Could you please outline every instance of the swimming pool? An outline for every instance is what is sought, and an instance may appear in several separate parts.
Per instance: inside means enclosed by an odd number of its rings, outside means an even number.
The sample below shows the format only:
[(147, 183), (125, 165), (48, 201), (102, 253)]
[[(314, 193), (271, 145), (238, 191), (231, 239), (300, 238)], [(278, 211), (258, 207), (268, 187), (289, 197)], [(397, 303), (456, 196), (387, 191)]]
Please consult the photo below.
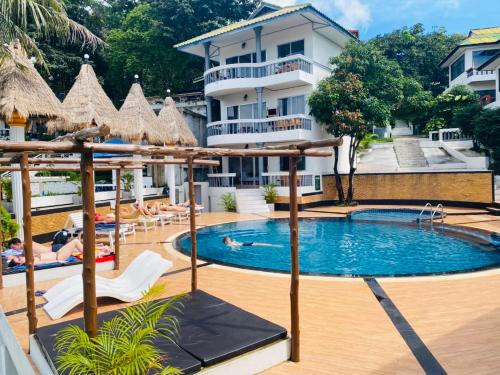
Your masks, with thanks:
[[(401, 276), (439, 274), (463, 272), (500, 266), (500, 250), (498, 245), (488, 241), (488, 235), (478, 236), (476, 240), (466, 232), (442, 230), (438, 227), (432, 228), (409, 224), (356, 221), (349, 219), (301, 219), (299, 235), (300, 246), (299, 253), (301, 274), (357, 276)], [(211, 262), (239, 267), (279, 272), (290, 272), (289, 237), (288, 220), (270, 220), (237, 222), (201, 228), (197, 233), (198, 247), (198, 257)], [(273, 248), (257, 246), (243, 246), (234, 250), (223, 243), (223, 239), (226, 235), (239, 242), (259, 242), (279, 245), (283, 248)], [(175, 245), (177, 249), (186, 254), (190, 254), (191, 246), (189, 233), (177, 238)]]

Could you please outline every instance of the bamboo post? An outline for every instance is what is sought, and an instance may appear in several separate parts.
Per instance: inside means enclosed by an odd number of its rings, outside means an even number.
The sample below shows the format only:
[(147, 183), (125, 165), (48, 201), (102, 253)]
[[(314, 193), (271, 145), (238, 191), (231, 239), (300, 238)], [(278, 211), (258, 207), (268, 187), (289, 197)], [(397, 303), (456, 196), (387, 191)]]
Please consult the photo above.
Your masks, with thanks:
[(290, 232), (291, 269), (291, 283), (290, 290), (291, 312), (291, 325), (292, 345), (291, 360), (294, 362), (300, 362), (300, 341), (299, 318), (299, 257), (298, 220), (297, 184), (297, 157), (290, 157), (289, 162), (289, 186)]
[(116, 169), (116, 187), (115, 210), (115, 232), (114, 245), (115, 261), (114, 259), (115, 264), (114, 269), (119, 271), (120, 263), (120, 242), (119, 244), (120, 236), (120, 216), (121, 184), (121, 169)]
[(195, 196), (194, 180), (193, 163), (193, 157), (188, 157), (188, 173), (190, 210), (190, 223), (191, 243), (192, 247), (191, 254), (191, 290), (193, 291), (197, 290), (197, 247), (196, 230), (195, 207), (196, 203)]
[(24, 152), (21, 157), (20, 165), (21, 169), (23, 204), (23, 218), (24, 240), (24, 246), (26, 273), (27, 312), (29, 327), (29, 334), (33, 334), (36, 332), (37, 324), (35, 297), (34, 272), (34, 261), (32, 235), (31, 204), (31, 190), (28, 159), (28, 153)]
[(82, 276), (83, 280), (84, 312), (84, 320), (85, 330), (90, 337), (95, 337), (97, 334), (97, 305), (95, 275), (95, 205), (94, 186), (93, 155), (91, 150), (83, 148), (81, 155), (81, 161), (80, 165), (81, 169), (82, 185), (83, 217), (83, 246), (84, 250), (83, 259), (83, 269)]

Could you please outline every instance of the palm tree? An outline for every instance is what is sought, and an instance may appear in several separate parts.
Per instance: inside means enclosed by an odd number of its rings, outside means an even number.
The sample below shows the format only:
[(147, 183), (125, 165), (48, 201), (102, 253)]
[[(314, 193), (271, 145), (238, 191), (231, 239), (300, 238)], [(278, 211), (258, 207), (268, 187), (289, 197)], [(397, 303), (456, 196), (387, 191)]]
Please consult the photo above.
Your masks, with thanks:
[(128, 307), (109, 321), (104, 322), (95, 338), (90, 338), (79, 326), (69, 325), (57, 333), (55, 348), (59, 354), (56, 359), (58, 372), (70, 375), (84, 374), (93, 375), (131, 375), (140, 374), (181, 375), (182, 371), (164, 364), (168, 359), (168, 354), (157, 349), (154, 344), (155, 340), (162, 339), (174, 342), (177, 335), (179, 326), (176, 317), (166, 313), (171, 309), (179, 309), (181, 305), (179, 300), (185, 295), (178, 295), (166, 300), (153, 300), (164, 291), (164, 285), (152, 287), (145, 295), (141, 303)]
[(93, 49), (104, 42), (85, 27), (74, 21), (69, 18), (66, 12), (63, 0), (0, 0), (0, 41), (3, 45), (3, 48), (0, 47), (0, 66), (5, 59), (11, 57), (7, 46), (13, 41), (18, 40), (24, 49), (34, 56), (40, 64), (46, 67), (42, 52), (37, 46), (34, 39), (30, 34), (45, 38), (45, 39), (55, 37), (64, 39), (70, 42), (80, 41), (83, 45), (87, 45)]

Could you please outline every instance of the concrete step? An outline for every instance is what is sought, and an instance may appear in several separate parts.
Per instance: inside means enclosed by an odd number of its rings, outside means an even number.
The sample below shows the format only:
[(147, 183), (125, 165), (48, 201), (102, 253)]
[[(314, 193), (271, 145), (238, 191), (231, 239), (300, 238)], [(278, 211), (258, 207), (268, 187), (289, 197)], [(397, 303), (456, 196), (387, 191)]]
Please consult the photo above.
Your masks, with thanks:
[(398, 162), (399, 166), (404, 168), (409, 167), (427, 167), (428, 163), (422, 150), (420, 144), (418, 140), (400, 140), (396, 139), (394, 143), (394, 149)]
[(269, 213), (269, 208), (266, 203), (261, 190), (259, 189), (237, 189), (235, 195), (237, 208), (237, 212), (242, 213)]

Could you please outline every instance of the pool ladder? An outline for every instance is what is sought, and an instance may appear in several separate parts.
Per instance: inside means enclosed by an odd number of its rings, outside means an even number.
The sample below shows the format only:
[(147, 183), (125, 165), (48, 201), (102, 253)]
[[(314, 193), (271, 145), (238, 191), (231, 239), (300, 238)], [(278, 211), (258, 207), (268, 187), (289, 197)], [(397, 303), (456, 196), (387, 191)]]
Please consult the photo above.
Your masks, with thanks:
[[(426, 203), (426, 204), (420, 213), (418, 219), (416, 220), (420, 223), (421, 223), (425, 221), (429, 221), (431, 225), (433, 225), (435, 218), (436, 214), (439, 213), (439, 217), (441, 221), (441, 224), (444, 224), (444, 218), (446, 215), (444, 211), (444, 207), (442, 204), (438, 204), (434, 209), (431, 203)], [(430, 213), (430, 217), (429, 219), (423, 218), (424, 213), (425, 213), (428, 208), (429, 208)]]

